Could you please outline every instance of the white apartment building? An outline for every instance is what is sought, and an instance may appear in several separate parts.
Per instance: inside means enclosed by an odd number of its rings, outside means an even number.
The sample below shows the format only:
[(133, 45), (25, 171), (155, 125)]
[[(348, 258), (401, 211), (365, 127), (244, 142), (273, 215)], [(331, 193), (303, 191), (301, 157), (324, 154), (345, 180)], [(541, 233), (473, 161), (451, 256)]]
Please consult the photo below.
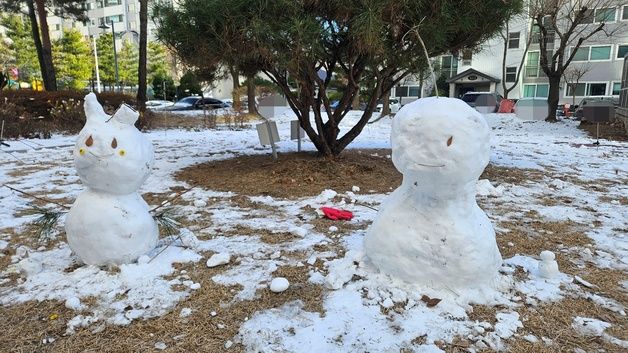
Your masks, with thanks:
[[(106, 31), (111, 32), (111, 28), (107, 29), (98, 28), (104, 24), (110, 26), (113, 21), (117, 44), (121, 45), (121, 41), (125, 39), (129, 39), (137, 43), (139, 42), (139, 9), (140, 5), (138, 0), (88, 0), (87, 5), (86, 13), (89, 19), (85, 24), (71, 19), (65, 19), (53, 14), (48, 18), (48, 22), (50, 30), (51, 38), (57, 38), (61, 37), (64, 29), (74, 28), (78, 30), (86, 36), (98, 36)], [(154, 38), (155, 25), (149, 18), (148, 25), (148, 35), (149, 41)], [(151, 2), (153, 0), (149, 0), (149, 7)]]
[[(523, 16), (510, 22), (507, 42), (499, 34), (482, 45), (478, 51), (461, 53), (457, 56), (446, 55), (435, 58), (439, 70), (437, 74), (446, 76), (449, 87), (449, 97), (459, 97), (467, 91), (496, 92), (503, 96), (502, 79), (509, 85), (517, 84), (507, 96), (512, 99), (524, 97), (547, 97), (549, 92), (548, 80), (540, 67), (538, 36), (534, 36), (534, 29), (530, 18)], [(628, 52), (628, 2), (623, 0), (608, 8), (592, 9), (589, 22), (579, 26), (596, 26), (604, 20), (609, 31), (618, 30), (612, 38), (600, 33), (584, 42), (578, 51), (569, 67), (578, 69), (584, 73), (575, 86), (576, 103), (582, 98), (588, 96), (619, 96), (623, 59)], [(415, 78), (409, 78), (391, 91), (391, 97), (398, 97), (404, 104), (425, 95), (429, 95), (434, 85), (431, 81), (421, 86), (421, 82)], [(560, 90), (560, 103), (571, 103), (573, 98), (572, 91), (573, 85), (569, 85), (563, 80)], [(548, 45), (548, 50), (552, 50), (560, 44), (557, 36)], [(525, 54), (525, 59), (522, 71), (516, 81), (517, 68)], [(505, 76), (503, 72), (503, 57), (504, 46), (506, 46)], [(525, 50), (530, 34), (532, 37), (527, 52)], [(566, 55), (570, 54), (571, 47), (567, 49)]]

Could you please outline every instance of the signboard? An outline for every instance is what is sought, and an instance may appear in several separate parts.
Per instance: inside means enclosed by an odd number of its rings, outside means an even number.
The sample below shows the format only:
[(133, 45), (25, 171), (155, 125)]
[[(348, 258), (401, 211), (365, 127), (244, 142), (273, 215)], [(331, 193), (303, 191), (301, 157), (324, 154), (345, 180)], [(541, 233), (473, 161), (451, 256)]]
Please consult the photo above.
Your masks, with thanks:
[[(271, 145), (275, 143), (280, 141), (277, 127), (276, 122), (272, 121), (268, 121), (256, 125), (256, 127), (260, 141), (261, 145)], [(272, 136), (272, 142), (270, 137)]]
[(301, 128), (299, 120), (294, 120), (292, 121), (291, 122), (291, 140), (297, 140), (302, 138), (305, 137), (305, 131)]

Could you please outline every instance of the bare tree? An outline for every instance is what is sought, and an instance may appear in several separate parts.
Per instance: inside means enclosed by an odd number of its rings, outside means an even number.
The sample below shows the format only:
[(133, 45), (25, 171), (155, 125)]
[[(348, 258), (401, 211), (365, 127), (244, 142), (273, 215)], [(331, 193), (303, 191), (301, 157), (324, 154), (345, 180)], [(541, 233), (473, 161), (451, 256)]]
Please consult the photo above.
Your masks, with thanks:
[(595, 35), (605, 37), (611, 37), (624, 28), (621, 24), (614, 26), (608, 24), (615, 21), (615, 16), (611, 18), (607, 15), (612, 11), (613, 15), (621, 1), (617, 0), (530, 0), (529, 9), (533, 24), (533, 29), (538, 29), (538, 35), (540, 63), (541, 68), (549, 80), (548, 113), (546, 121), (556, 122), (556, 109), (559, 99), (560, 82), (564, 72), (571, 63), (582, 44)]
[(584, 76), (588, 72), (591, 70), (591, 65), (587, 63), (576, 66), (573, 66), (566, 69), (563, 74), (563, 78), (568, 88), (571, 89), (572, 95), (572, 105), (575, 105), (576, 89), (579, 82)]
[[(528, 50), (531, 43), (533, 37), (532, 33), (528, 33), (526, 41), (521, 58), (516, 70), (514, 83), (513, 81), (509, 87), (507, 80), (507, 60), (510, 38), (509, 39), (510, 26), (510, 20), (505, 22), (504, 26), (500, 32), (500, 34), (504, 42), (503, 52), (502, 59), (502, 81), (503, 95), (504, 99), (508, 99), (509, 93), (518, 85), (521, 72), (522, 72)], [(522, 17), (518, 19), (523, 20)], [(514, 20), (518, 20), (515, 17)], [(519, 41), (521, 38), (520, 34)]]

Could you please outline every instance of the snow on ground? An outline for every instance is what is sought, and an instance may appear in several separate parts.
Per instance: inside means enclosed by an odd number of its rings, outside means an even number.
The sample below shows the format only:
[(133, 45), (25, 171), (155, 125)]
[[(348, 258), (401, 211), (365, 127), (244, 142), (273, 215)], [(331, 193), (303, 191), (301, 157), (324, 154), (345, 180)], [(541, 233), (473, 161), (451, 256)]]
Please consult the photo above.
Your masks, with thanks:
[[(487, 347), (498, 349), (524, 325), (515, 308), (560, 300), (566, 296), (588, 297), (607, 309), (626, 315), (622, 304), (588, 292), (565, 273), (550, 281), (537, 275), (538, 257), (520, 254), (504, 260), (499, 290), (491, 293), (440, 293), (403, 284), (377, 273), (362, 252), (363, 229), (344, 235), (319, 233), (312, 224), (315, 215), (303, 215), (303, 207), (337, 206), (353, 211), (357, 216), (352, 222), (372, 221), (376, 212), (345, 199), (338, 201), (334, 196), (351, 190), (339, 190), (293, 201), (260, 196), (247, 198), (253, 203), (269, 207), (246, 208), (229, 201), (234, 194), (196, 188), (182, 197), (189, 202), (175, 210), (192, 223), (173, 244), (163, 238), (159, 247), (136, 263), (122, 266), (116, 271), (80, 265), (62, 238), (52, 247), (13, 243), (10, 235), (24, 233), (36, 216), (23, 214), (32, 200), (6, 188), (0, 188), (0, 249), (12, 248), (10, 265), (0, 273), (0, 302), (7, 306), (31, 300), (60, 300), (78, 314), (66, 324), (68, 335), (82, 327), (92, 328), (102, 324), (129, 325), (133, 320), (161, 316), (200, 287), (184, 273), (174, 269), (173, 263), (190, 262), (202, 267), (212, 254), (229, 254), (229, 264), (211, 279), (220, 285), (240, 285), (234, 301), (255, 300), (258, 291), (266, 289), (279, 266), (308, 267), (310, 281), (327, 288), (323, 305), (326, 314), (306, 311), (298, 300), (274, 309), (259, 311), (243, 324), (234, 340), (254, 352), (353, 351), (396, 352), (404, 348), (419, 352), (442, 352), (437, 343), (463, 337), (473, 343), (471, 350)], [(493, 129), (491, 165), (538, 170), (537, 179), (497, 185), (484, 180), (478, 184), (478, 196), (494, 224), (516, 220), (532, 210), (544, 221), (572, 221), (585, 227), (592, 246), (584, 249), (562, 249), (556, 256), (573, 257), (573, 263), (584, 259), (600, 267), (625, 271), (628, 267), (628, 208), (623, 204), (628, 194), (628, 144), (603, 140), (598, 148), (571, 120), (555, 124), (536, 121), (524, 122), (509, 114), (490, 114), (485, 117)], [(172, 187), (188, 186), (174, 179), (175, 172), (192, 164), (250, 154), (268, 154), (270, 149), (259, 145), (255, 127), (238, 130), (221, 129), (200, 131), (168, 130), (150, 132), (157, 160), (153, 173), (142, 188), (143, 192), (172, 194)], [(55, 136), (51, 139), (14, 142), (0, 154), (0, 181), (16, 188), (69, 205), (82, 189), (70, 157), (74, 136)], [(390, 119), (383, 119), (365, 129), (349, 148), (389, 148)], [(468, 319), (469, 303), (500, 304), (495, 323)], [(280, 134), (279, 151), (296, 151), (296, 141), (289, 141), (291, 113), (288, 109), (276, 117)], [(620, 346), (626, 343), (605, 333), (609, 323), (593, 321), (595, 329), (582, 329), (590, 319), (577, 317), (573, 326)], [(260, 240), (262, 231), (294, 234), (294, 240), (271, 245)], [(355, 191), (352, 197), (363, 203), (379, 203), (387, 196)], [(315, 251), (315, 246), (329, 245), (336, 239), (342, 250)], [(359, 117), (359, 112), (351, 112), (342, 124), (347, 127)], [(247, 230), (245, 235), (221, 236), (240, 227)], [(567, 205), (541, 201), (547, 199), (571, 199)], [(442, 299), (436, 306), (428, 305), (430, 298)], [(498, 238), (509, 230), (496, 227)], [(82, 303), (89, 297), (96, 302), (89, 306)], [(515, 277), (516, 270), (524, 271), (524, 278)], [(313, 150), (311, 143), (304, 143), (304, 149)], [(301, 259), (289, 254), (304, 253)], [(207, 219), (209, 226), (197, 226)]]

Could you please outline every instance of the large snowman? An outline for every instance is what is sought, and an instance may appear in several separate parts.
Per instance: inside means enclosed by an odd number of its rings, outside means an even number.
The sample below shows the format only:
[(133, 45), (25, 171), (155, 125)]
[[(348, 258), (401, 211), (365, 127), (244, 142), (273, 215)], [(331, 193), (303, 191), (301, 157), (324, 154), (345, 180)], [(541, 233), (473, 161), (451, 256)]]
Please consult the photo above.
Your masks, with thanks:
[(127, 106), (123, 104), (113, 116), (106, 115), (94, 94), (90, 92), (85, 98), (84, 106), (87, 119), (86, 124), (79, 134), (73, 153), (76, 168), (82, 182), (88, 188), (78, 196), (67, 217), (65, 227), (68, 242), (73, 251), (87, 264), (94, 265), (120, 264), (133, 262), (140, 256), (155, 247), (158, 237), (158, 227), (149, 213), (149, 207), (137, 191), (149, 175), (154, 159), (152, 143), (134, 126), (139, 114)]
[(478, 207), (475, 197), (475, 184), (490, 159), (490, 130), (484, 118), (460, 99), (431, 97), (418, 100), (403, 107), (393, 120), (391, 138), (393, 164), (403, 175), (403, 184), (386, 199), (365, 238), (365, 251), (371, 260), (382, 272), (410, 283), (426, 286), (451, 290), (492, 286), (502, 262), (491, 223), (484, 212)]

